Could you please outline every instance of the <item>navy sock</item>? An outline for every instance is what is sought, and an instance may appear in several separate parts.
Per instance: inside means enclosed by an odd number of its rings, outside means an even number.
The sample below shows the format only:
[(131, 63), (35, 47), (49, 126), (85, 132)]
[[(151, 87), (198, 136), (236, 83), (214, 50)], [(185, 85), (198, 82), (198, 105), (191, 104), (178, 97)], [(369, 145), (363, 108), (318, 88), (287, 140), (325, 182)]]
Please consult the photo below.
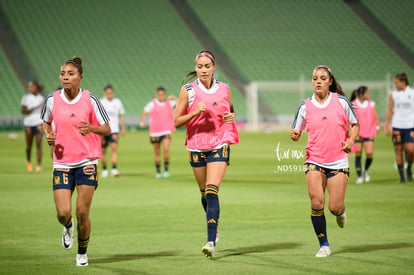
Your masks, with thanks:
[(105, 164), (103, 167), (103, 170), (107, 170), (107, 166)]
[(355, 165), (357, 173), (358, 178), (359, 177), (362, 177), (361, 166), (361, 155), (356, 155), (355, 158)]
[(83, 240), (79, 238), (78, 239), (78, 254), (85, 254), (87, 253), (87, 249), (89, 241), (89, 236), (88, 238)]
[(312, 209), (311, 212), (311, 219), (314, 229), (315, 232), (318, 238), (320, 246), (329, 246), (329, 243), (327, 238), (326, 225), (326, 220), (324, 214), (324, 209), (320, 209), (318, 210)]
[(399, 164), (397, 165), (400, 178), (400, 180), (404, 181), (405, 180), (404, 171), (404, 164)]
[(215, 242), (219, 217), (220, 209), (219, 205), (218, 192), (218, 187), (214, 185), (206, 185), (206, 201), (207, 205), (206, 210), (207, 232), (208, 237), (207, 240), (209, 243), (210, 241)]
[(156, 169), (156, 172), (159, 173), (161, 172), (160, 167), (161, 169), (161, 165), (156, 163), (155, 165)]
[(72, 225), (72, 218), (70, 218), (70, 222), (66, 225), (65, 226), (68, 230)]
[(112, 165), (112, 169), (117, 169), (117, 165)]
[(164, 171), (167, 172), (169, 168), (169, 161), (165, 161), (164, 164)]
[(200, 188), (201, 198), (201, 203), (205, 212), (207, 211), (207, 203), (206, 199), (205, 190), (201, 190)]
[(367, 154), (367, 157), (365, 163), (365, 171), (368, 171), (370, 166), (371, 166), (373, 159), (373, 155), (371, 154)]

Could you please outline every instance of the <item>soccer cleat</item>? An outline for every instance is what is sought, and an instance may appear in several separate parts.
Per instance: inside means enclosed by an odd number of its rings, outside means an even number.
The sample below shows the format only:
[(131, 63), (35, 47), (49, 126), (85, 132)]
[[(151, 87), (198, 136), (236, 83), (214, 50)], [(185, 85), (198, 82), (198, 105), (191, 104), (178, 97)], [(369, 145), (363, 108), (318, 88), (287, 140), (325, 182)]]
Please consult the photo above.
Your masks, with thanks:
[(165, 178), (170, 178), (170, 175), (168, 171), (164, 171), (163, 176)]
[(66, 228), (66, 226), (63, 227), (62, 240), (62, 244), (65, 249), (71, 249), (71, 248), (73, 244), (74, 225), (73, 217), (71, 220), (72, 225), (70, 226), (72, 227)]
[(202, 251), (206, 256), (207, 257), (213, 258), (214, 256), (215, 250), (215, 246), (213, 242), (211, 241), (209, 242), (208, 242), (202, 247)]
[(158, 172), (157, 171), (155, 178), (157, 179), (161, 179), (162, 178), (162, 174)]
[(366, 182), (370, 182), (370, 177), (368, 171), (365, 171), (364, 174), (364, 181)]
[(362, 184), (364, 181), (362, 177), (358, 177), (356, 183), (357, 184)]
[(104, 171), (103, 169), (101, 175), (104, 179), (105, 178), (109, 176), (108, 170), (104, 169)]
[(76, 266), (88, 266), (88, 259), (87, 254), (77, 254), (76, 259)]
[(36, 168), (36, 172), (41, 172), (42, 171), (42, 167), (41, 166), (37, 166)]
[(31, 163), (27, 163), (27, 170), (28, 172), (32, 172), (33, 171), (33, 167)]
[(336, 216), (336, 220), (338, 225), (340, 228), (344, 228), (346, 225), (347, 221), (347, 217), (345, 211), (342, 215)]
[(114, 177), (118, 177), (120, 175), (118, 170), (115, 168), (114, 167), (111, 171), (111, 175)]
[(332, 255), (330, 254), (332, 254), (329, 246), (321, 246), (319, 250), (315, 255), (315, 257), (327, 257)]

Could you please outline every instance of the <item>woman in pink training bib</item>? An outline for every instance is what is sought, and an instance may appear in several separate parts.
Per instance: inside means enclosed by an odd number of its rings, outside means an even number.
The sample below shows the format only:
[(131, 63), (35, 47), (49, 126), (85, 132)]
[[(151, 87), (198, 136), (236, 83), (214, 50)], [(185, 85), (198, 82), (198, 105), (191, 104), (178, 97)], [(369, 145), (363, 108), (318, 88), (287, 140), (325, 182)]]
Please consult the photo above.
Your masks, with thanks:
[[(325, 201), (325, 190), (327, 189), (329, 197), (328, 206), (331, 213), (336, 216), (336, 220), (339, 227), (343, 228), (346, 224), (347, 219), (344, 206), (345, 193), (349, 175), (348, 153), (350, 153), (359, 131), (359, 126), (357, 118), (348, 99), (345, 97), (341, 87), (337, 82), (329, 67), (321, 65), (314, 69), (312, 79), (314, 94), (299, 105), (290, 134), (291, 140), (298, 141), (301, 135), (301, 131), (306, 127), (308, 134), (308, 142), (306, 148), (305, 169), (306, 180), (311, 203), (311, 220), (320, 245), (316, 257), (327, 257), (331, 255), (326, 228), (326, 221), (324, 213)], [(351, 128), (351, 132), (349, 137), (349, 124)]]
[[(360, 128), (359, 135), (356, 140), (355, 164), (357, 173), (357, 179), (356, 183), (359, 184), (370, 181), (370, 177), (368, 171), (373, 160), (374, 142), (374, 138), (376, 135), (380, 128), (378, 115), (374, 102), (369, 100), (369, 91), (366, 86), (362, 86), (353, 91), (350, 99), (360, 124)], [(361, 162), (362, 150), (365, 150), (366, 158), (365, 162), (364, 173), (362, 173)]]
[(198, 77), (195, 81), (184, 85), (181, 90), (175, 112), (175, 127), (186, 126), (186, 139), (185, 144), (188, 150), (189, 160), (191, 165), (202, 196), (202, 204), (206, 213), (207, 231), (207, 243), (202, 248), (202, 252), (208, 257), (213, 257), (218, 236), (217, 231), (220, 213), (218, 194), (219, 188), (225, 174), (230, 157), (230, 144), (237, 144), (239, 139), (235, 123), (235, 115), (229, 86), (225, 83), (216, 80), (213, 76), (215, 68), (215, 59), (212, 53), (208, 51), (200, 51), (195, 58), (195, 71), (188, 74), (184, 77), (183, 84), (188, 77)]
[[(98, 160), (101, 156), (101, 136), (109, 135), (111, 131), (109, 124), (109, 118), (98, 97), (79, 87), (83, 71), (80, 58), (75, 57), (67, 61), (61, 66), (60, 81), (63, 88), (49, 95), (43, 108), (41, 115), (44, 122), (43, 126), (48, 143), (53, 146), (53, 189), (58, 221), (63, 225), (62, 244), (65, 249), (69, 249), (73, 246), (74, 222), (71, 215), (72, 209), (72, 195), (76, 187), (77, 194), (76, 207), (78, 250), (76, 261), (77, 266), (88, 266), (87, 250), (91, 228), (89, 214), (93, 196), (98, 184), (98, 175), (97, 168)], [(51, 127), (54, 122), (54, 128)]]

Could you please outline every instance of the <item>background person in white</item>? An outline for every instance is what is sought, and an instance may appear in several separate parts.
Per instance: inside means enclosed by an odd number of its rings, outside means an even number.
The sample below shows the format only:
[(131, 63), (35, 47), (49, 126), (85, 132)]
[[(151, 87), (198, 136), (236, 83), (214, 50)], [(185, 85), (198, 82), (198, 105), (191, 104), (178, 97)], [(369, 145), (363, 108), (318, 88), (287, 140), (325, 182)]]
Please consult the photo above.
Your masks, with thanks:
[(111, 151), (112, 149), (111, 160), (112, 164), (111, 175), (115, 177), (119, 177), (119, 172), (117, 168), (118, 157), (118, 153), (117, 149), (119, 138), (119, 132), (123, 136), (125, 135), (125, 131), (124, 118), (125, 111), (122, 102), (119, 98), (114, 97), (114, 91), (112, 85), (108, 85), (104, 87), (104, 96), (101, 100), (102, 105), (103, 105), (110, 119), (109, 123), (111, 128), (111, 134), (107, 136), (102, 136), (102, 177), (108, 177), (109, 173), (107, 167), (107, 148), (110, 143)]
[(37, 164), (36, 171), (39, 172), (43, 169), (41, 168), (42, 156), (42, 144), (43, 128), (42, 126), (43, 122), (40, 116), (41, 112), (44, 102), (44, 97), (41, 93), (42, 87), (39, 83), (35, 81), (28, 82), (28, 92), (22, 97), (21, 104), (21, 111), (25, 116), (23, 121), (26, 140), (26, 149), (27, 171), (31, 172), (33, 169), (31, 162), (31, 155), (33, 140), (34, 136), (36, 138), (37, 160)]

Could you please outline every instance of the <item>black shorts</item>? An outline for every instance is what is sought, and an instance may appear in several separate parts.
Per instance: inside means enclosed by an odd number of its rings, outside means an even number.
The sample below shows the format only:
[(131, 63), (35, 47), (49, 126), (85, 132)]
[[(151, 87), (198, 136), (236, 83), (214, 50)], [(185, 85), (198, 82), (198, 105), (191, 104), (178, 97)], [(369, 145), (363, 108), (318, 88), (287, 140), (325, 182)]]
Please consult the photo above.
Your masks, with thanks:
[(374, 141), (374, 137), (367, 138), (363, 138), (359, 136), (358, 135), (355, 141), (355, 143), (361, 143), (368, 142), (372, 142)]
[(305, 175), (310, 171), (316, 171), (320, 172), (325, 175), (327, 179), (328, 179), (338, 174), (339, 173), (344, 173), (349, 179), (349, 168), (335, 169), (324, 168), (318, 165), (311, 163), (305, 163)]
[(150, 137), (150, 143), (153, 144), (157, 144), (161, 143), (164, 139), (171, 139), (171, 134), (167, 134), (165, 135), (164, 135), (156, 137)]
[(400, 145), (406, 143), (413, 143), (414, 141), (414, 128), (407, 129), (393, 128), (392, 133), (392, 140), (394, 145)]
[(109, 144), (110, 143), (116, 143), (117, 145), (118, 141), (118, 133), (111, 133), (111, 134), (107, 136), (103, 136), (101, 140), (101, 146), (102, 148), (106, 148)]
[(43, 133), (39, 130), (40, 126), (39, 128), (40, 125), (36, 125), (38, 126), (27, 126), (24, 128), (29, 128), (31, 133), (34, 135), (40, 135)]
[(53, 190), (63, 189), (74, 190), (76, 185), (84, 185), (95, 186), (96, 189), (98, 185), (98, 177), (97, 164), (87, 165), (81, 167), (75, 168), (55, 168), (53, 171)]
[(230, 155), (230, 147), (229, 145), (225, 145), (225, 146), (219, 149), (206, 152), (196, 152), (188, 151), (188, 155), (190, 164), (193, 167), (203, 167), (212, 162), (225, 162), (229, 165)]

